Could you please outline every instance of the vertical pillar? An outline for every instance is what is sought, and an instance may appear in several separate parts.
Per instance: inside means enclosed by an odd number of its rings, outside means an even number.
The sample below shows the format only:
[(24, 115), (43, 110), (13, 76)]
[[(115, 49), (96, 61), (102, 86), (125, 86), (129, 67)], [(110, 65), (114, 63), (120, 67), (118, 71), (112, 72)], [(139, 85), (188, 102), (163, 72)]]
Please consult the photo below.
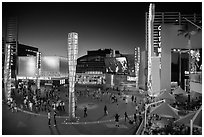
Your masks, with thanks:
[(37, 66), (37, 76), (36, 83), (37, 89), (40, 89), (40, 79), (39, 79), (41, 72), (41, 53), (39, 52), (37, 52), (37, 64), (36, 62)]
[(136, 84), (136, 91), (139, 90), (139, 72), (140, 58), (140, 48), (138, 47), (136, 48), (135, 49), (135, 70)]
[(8, 100), (6, 99), (11, 98), (11, 45), (7, 43), (5, 47), (5, 58), (4, 73), (4, 84), (5, 86), (4, 85), (5, 90), (4, 88), (5, 96), (5, 100)]
[[(114, 74), (111, 74), (111, 88), (114, 88)], [(116, 57), (115, 50), (112, 50), (112, 52), (110, 56), (113, 58), (115, 58)]]
[(151, 58), (153, 55), (153, 30), (154, 14), (155, 5), (151, 3), (149, 7), (149, 11), (148, 24), (148, 49), (147, 47), (148, 51), (147, 50), (148, 54), (148, 64), (147, 68), (148, 66), (147, 71), (148, 69), (147, 78), (147, 90), (150, 95), (152, 91), (152, 80), (151, 69), (152, 69), (151, 67), (152, 63)]
[(75, 87), (75, 82), (76, 68), (78, 52), (78, 34), (74, 32), (68, 34), (68, 60), (69, 76), (69, 115), (70, 119), (75, 118), (75, 93), (74, 95)]

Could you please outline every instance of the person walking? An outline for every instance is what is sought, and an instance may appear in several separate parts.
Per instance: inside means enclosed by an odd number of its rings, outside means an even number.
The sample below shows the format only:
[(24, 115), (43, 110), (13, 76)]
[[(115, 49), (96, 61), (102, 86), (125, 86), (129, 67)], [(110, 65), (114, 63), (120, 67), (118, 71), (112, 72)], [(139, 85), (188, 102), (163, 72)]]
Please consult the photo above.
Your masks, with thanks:
[(32, 110), (32, 108), (33, 104), (30, 100), (29, 103), (29, 107), (31, 112)]
[(134, 95), (132, 95), (131, 100), (132, 98), (132, 103), (134, 100)]
[(135, 112), (134, 115), (134, 122), (136, 125), (137, 116)]
[(63, 100), (62, 104), (62, 108), (64, 112), (65, 110), (65, 102)]
[(134, 102), (136, 105), (137, 101), (137, 97), (135, 96)]
[(104, 116), (107, 116), (108, 115), (107, 106), (105, 104), (104, 109)]
[(125, 119), (125, 123), (127, 118), (129, 121), (129, 118), (127, 114), (127, 112), (124, 113)]
[(54, 126), (56, 126), (56, 111), (54, 111)]
[(119, 116), (120, 118), (119, 114), (116, 113), (115, 118), (116, 126), (119, 127)]
[(51, 118), (50, 109), (48, 112), (48, 125), (51, 126)]
[(126, 105), (128, 102), (128, 98), (126, 96), (125, 101)]
[(85, 105), (84, 110), (84, 117), (87, 117), (87, 107)]

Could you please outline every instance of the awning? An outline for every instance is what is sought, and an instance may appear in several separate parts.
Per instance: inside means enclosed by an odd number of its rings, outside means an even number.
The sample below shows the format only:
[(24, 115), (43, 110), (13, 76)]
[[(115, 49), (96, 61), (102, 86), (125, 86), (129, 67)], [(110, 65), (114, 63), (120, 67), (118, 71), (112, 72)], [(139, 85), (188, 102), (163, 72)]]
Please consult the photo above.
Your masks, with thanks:
[(196, 127), (202, 127), (202, 108), (200, 108), (200, 109), (194, 112), (191, 112), (185, 116), (175, 121), (175, 123), (182, 124), (189, 126), (190, 126), (190, 120), (192, 120), (195, 116), (195, 119), (193, 123), (193, 126)]
[(186, 95), (188, 93), (186, 92), (179, 86), (180, 87), (178, 87), (172, 91), (173, 93), (173, 94), (177, 95), (181, 94)]
[(166, 99), (175, 101), (176, 100), (174, 96), (172, 95), (167, 91), (163, 91), (162, 93), (157, 96), (157, 98), (162, 99)]
[(178, 110), (170, 106), (168, 103), (165, 102), (163, 103), (158, 106), (154, 108), (153, 107), (150, 113), (150, 116), (152, 114), (156, 114), (162, 117), (173, 118), (179, 119), (177, 118), (179, 118), (178, 111)]

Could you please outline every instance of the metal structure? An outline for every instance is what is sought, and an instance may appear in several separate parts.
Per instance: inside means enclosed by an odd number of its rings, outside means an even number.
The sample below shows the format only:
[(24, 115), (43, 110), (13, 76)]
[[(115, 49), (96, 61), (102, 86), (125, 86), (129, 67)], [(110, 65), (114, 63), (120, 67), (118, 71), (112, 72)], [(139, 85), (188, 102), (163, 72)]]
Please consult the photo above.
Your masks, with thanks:
[(154, 105), (165, 102), (165, 99), (162, 100), (148, 104), (145, 104), (145, 108), (144, 117), (144, 131), (146, 129), (147, 119), (147, 111), (150, 106)]
[(7, 43), (5, 46), (5, 57), (4, 72), (4, 81), (5, 99), (7, 99), (11, 98), (11, 45)]
[(68, 60), (69, 76), (69, 115), (70, 119), (73, 118), (75, 118), (75, 92), (74, 94), (75, 88), (75, 84), (76, 68), (77, 63), (78, 49), (78, 34), (74, 32), (72, 32), (68, 34)]
[(136, 47), (138, 48), (135, 48), (135, 70), (136, 84), (136, 90), (140, 89), (139, 88), (139, 72), (140, 58), (140, 47)]

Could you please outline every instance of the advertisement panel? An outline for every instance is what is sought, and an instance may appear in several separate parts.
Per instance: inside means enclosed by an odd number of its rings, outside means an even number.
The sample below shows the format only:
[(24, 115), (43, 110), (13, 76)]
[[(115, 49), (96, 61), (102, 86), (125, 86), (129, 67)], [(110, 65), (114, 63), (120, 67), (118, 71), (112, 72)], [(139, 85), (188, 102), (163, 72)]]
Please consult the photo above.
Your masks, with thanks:
[(37, 62), (36, 57), (19, 57), (18, 66), (19, 66), (18, 69), (18, 76), (23, 77), (36, 77), (37, 73), (37, 69), (36, 64)]
[(44, 56), (43, 58), (42, 56), (41, 63), (42, 61), (41, 68), (41, 76), (46, 77), (59, 77), (60, 75), (59, 68), (59, 64), (60, 60), (59, 62), (59, 57), (55, 56)]
[(126, 74), (128, 71), (128, 66), (127, 61), (125, 57), (115, 57), (117, 58), (111, 57), (107, 57), (109, 58), (105, 58), (106, 71), (107, 73), (122, 74)]

